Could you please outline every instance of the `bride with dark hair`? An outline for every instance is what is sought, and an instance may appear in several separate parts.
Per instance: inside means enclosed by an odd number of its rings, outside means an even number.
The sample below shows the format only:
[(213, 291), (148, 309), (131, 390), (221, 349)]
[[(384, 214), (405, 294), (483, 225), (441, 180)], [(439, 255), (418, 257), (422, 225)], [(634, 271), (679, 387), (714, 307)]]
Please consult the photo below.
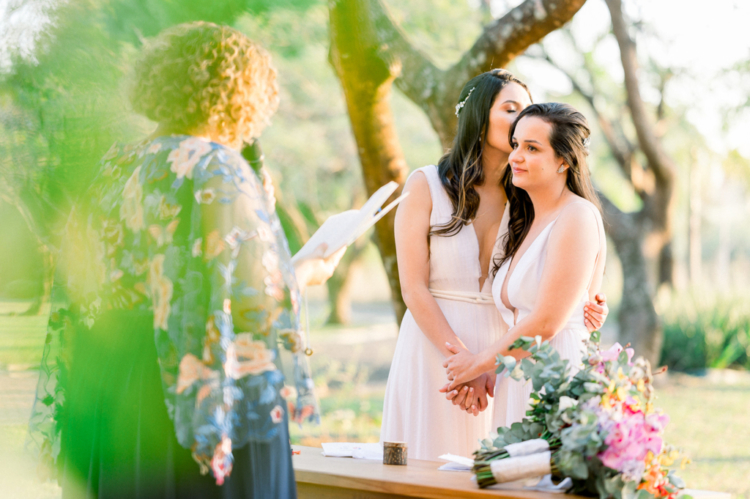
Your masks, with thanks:
[[(494, 269), (496, 274), (492, 289), (494, 303), (510, 328), (504, 336), (484, 350), (472, 353), (448, 343), (446, 347), (454, 354), (444, 364), (452, 388), (495, 368), (497, 355), (524, 358), (529, 352), (509, 349), (519, 337), (540, 337), (551, 344), (570, 365), (573, 375), (581, 364), (588, 333), (583, 306), (600, 290), (605, 267), (606, 241), (598, 197), (592, 185), (587, 160), (590, 131), (585, 117), (569, 105), (557, 103), (532, 104), (522, 111), (509, 133), (513, 150), (509, 158), (510, 168), (505, 174), (509, 203), (509, 229), (503, 241), (503, 253), (496, 258)], [(494, 426), (506, 426), (521, 421), (529, 407), (530, 383), (508, 379), (502, 381), (503, 390), (496, 395)]]
[[(317, 419), (317, 408), (299, 327), (300, 288), (324, 282), (332, 273), (344, 250), (326, 259), (312, 258), (294, 265), (275, 208), (270, 178), (263, 169), (254, 170), (240, 154), (241, 147), (258, 138), (278, 105), (276, 74), (267, 52), (233, 28), (198, 22), (169, 28), (145, 47), (136, 66), (132, 107), (159, 125), (151, 136), (136, 144), (115, 144), (103, 158), (98, 175), (67, 224), (30, 434), (39, 444), (43, 459), (51, 461), (65, 499), (124, 498), (296, 498), (287, 420)], [(285, 385), (280, 363), (280, 345), (293, 352), (295, 389)]]
[[(492, 365), (447, 390), (441, 365), (452, 353), (446, 342), (465, 352), (482, 352), (502, 338), (508, 328), (492, 299), (492, 262), (503, 255), (502, 241), (508, 226), (507, 195), (503, 181), (511, 148), (507, 134), (520, 113), (532, 103), (527, 86), (507, 71), (497, 69), (477, 76), (464, 86), (457, 106), (458, 128), (452, 147), (437, 164), (418, 169), (408, 179), (403, 191), (411, 193), (398, 207), (395, 226), (398, 263), (403, 296), (408, 309), (402, 321), (385, 395), (381, 440), (407, 441), (409, 456), (418, 459), (434, 459), (445, 453), (469, 456), (494, 427), (488, 397), (493, 397), (496, 377)], [(602, 298), (602, 304), (586, 303), (589, 315), (587, 326), (592, 330), (599, 328), (606, 318), (607, 309)], [(446, 398), (463, 410), (456, 410)]]

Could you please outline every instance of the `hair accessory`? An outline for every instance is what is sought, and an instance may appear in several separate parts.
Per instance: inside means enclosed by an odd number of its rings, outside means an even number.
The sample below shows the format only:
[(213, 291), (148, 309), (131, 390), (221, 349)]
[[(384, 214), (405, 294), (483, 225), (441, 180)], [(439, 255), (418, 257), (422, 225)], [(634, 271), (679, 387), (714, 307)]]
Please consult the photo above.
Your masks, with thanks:
[(458, 118), (460, 110), (465, 106), (465, 105), (470, 96), (476, 87), (473, 87), (469, 92), (464, 100), (457, 104), (455, 108), (455, 114)]
[(562, 164), (557, 171), (557, 173), (563, 173), (565, 170), (565, 168)]
[(587, 138), (583, 139), (583, 145), (585, 150), (587, 154), (590, 152), (590, 143), (591, 141), (590, 137), (585, 137)]

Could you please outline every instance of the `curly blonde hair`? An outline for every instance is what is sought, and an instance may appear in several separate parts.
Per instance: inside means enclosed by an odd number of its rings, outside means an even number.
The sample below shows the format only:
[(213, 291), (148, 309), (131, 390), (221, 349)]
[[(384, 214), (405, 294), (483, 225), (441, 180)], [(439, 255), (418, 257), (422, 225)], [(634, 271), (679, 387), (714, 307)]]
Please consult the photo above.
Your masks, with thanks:
[(278, 106), (279, 99), (275, 68), (271, 64), (270, 55), (260, 46), (235, 29), (206, 22), (192, 22), (167, 29), (145, 46), (135, 68), (135, 80), (131, 90), (131, 102), (136, 111), (176, 132), (205, 134), (214, 141), (233, 147), (239, 147), (243, 141), (249, 142), (260, 135)]

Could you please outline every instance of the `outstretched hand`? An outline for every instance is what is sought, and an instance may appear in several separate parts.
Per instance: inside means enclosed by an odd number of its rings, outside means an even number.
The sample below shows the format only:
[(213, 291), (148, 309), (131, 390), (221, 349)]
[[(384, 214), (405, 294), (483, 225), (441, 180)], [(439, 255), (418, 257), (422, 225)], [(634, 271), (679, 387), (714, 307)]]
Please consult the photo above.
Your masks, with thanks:
[(446, 342), (446, 349), (455, 354), (447, 358), (443, 365), (446, 370), (447, 377), (451, 382), (448, 388), (454, 389), (459, 385), (470, 381), (480, 376), (485, 373), (480, 364), (478, 355), (471, 354), (468, 350), (462, 350), (455, 346)]
[(597, 303), (589, 302), (587, 301), (584, 305), (584, 319), (587, 329), (591, 332), (599, 330), (605, 322), (609, 312), (608, 306), (606, 302), (606, 297), (604, 293), (598, 293), (595, 297)]
[(295, 264), (295, 272), (300, 290), (308, 286), (319, 285), (325, 283), (332, 275), (340, 261), (346, 251), (346, 246), (340, 249), (327, 257), (324, 257), (327, 247), (327, 243), (323, 243), (317, 247), (313, 254), (306, 258), (299, 261)]

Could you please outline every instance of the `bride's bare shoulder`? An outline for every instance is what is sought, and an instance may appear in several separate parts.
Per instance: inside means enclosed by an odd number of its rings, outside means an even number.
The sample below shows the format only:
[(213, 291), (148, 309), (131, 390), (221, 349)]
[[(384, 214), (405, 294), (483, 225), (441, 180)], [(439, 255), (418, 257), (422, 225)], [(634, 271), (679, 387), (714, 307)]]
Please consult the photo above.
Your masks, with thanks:
[(404, 208), (408, 210), (417, 208), (431, 210), (432, 202), (428, 179), (424, 171), (420, 169), (413, 172), (409, 177), (404, 185), (403, 192), (410, 194), (399, 204), (399, 209)]
[(572, 200), (561, 210), (551, 236), (551, 244), (570, 249), (574, 247), (580, 251), (586, 248), (597, 252), (601, 246), (603, 227), (601, 220), (601, 215), (597, 207), (589, 201), (577, 196)]
[(599, 226), (602, 219), (599, 208), (595, 204), (588, 200), (579, 196), (576, 196), (562, 208), (558, 217), (558, 221), (564, 223), (573, 223), (586, 226), (592, 225)]

